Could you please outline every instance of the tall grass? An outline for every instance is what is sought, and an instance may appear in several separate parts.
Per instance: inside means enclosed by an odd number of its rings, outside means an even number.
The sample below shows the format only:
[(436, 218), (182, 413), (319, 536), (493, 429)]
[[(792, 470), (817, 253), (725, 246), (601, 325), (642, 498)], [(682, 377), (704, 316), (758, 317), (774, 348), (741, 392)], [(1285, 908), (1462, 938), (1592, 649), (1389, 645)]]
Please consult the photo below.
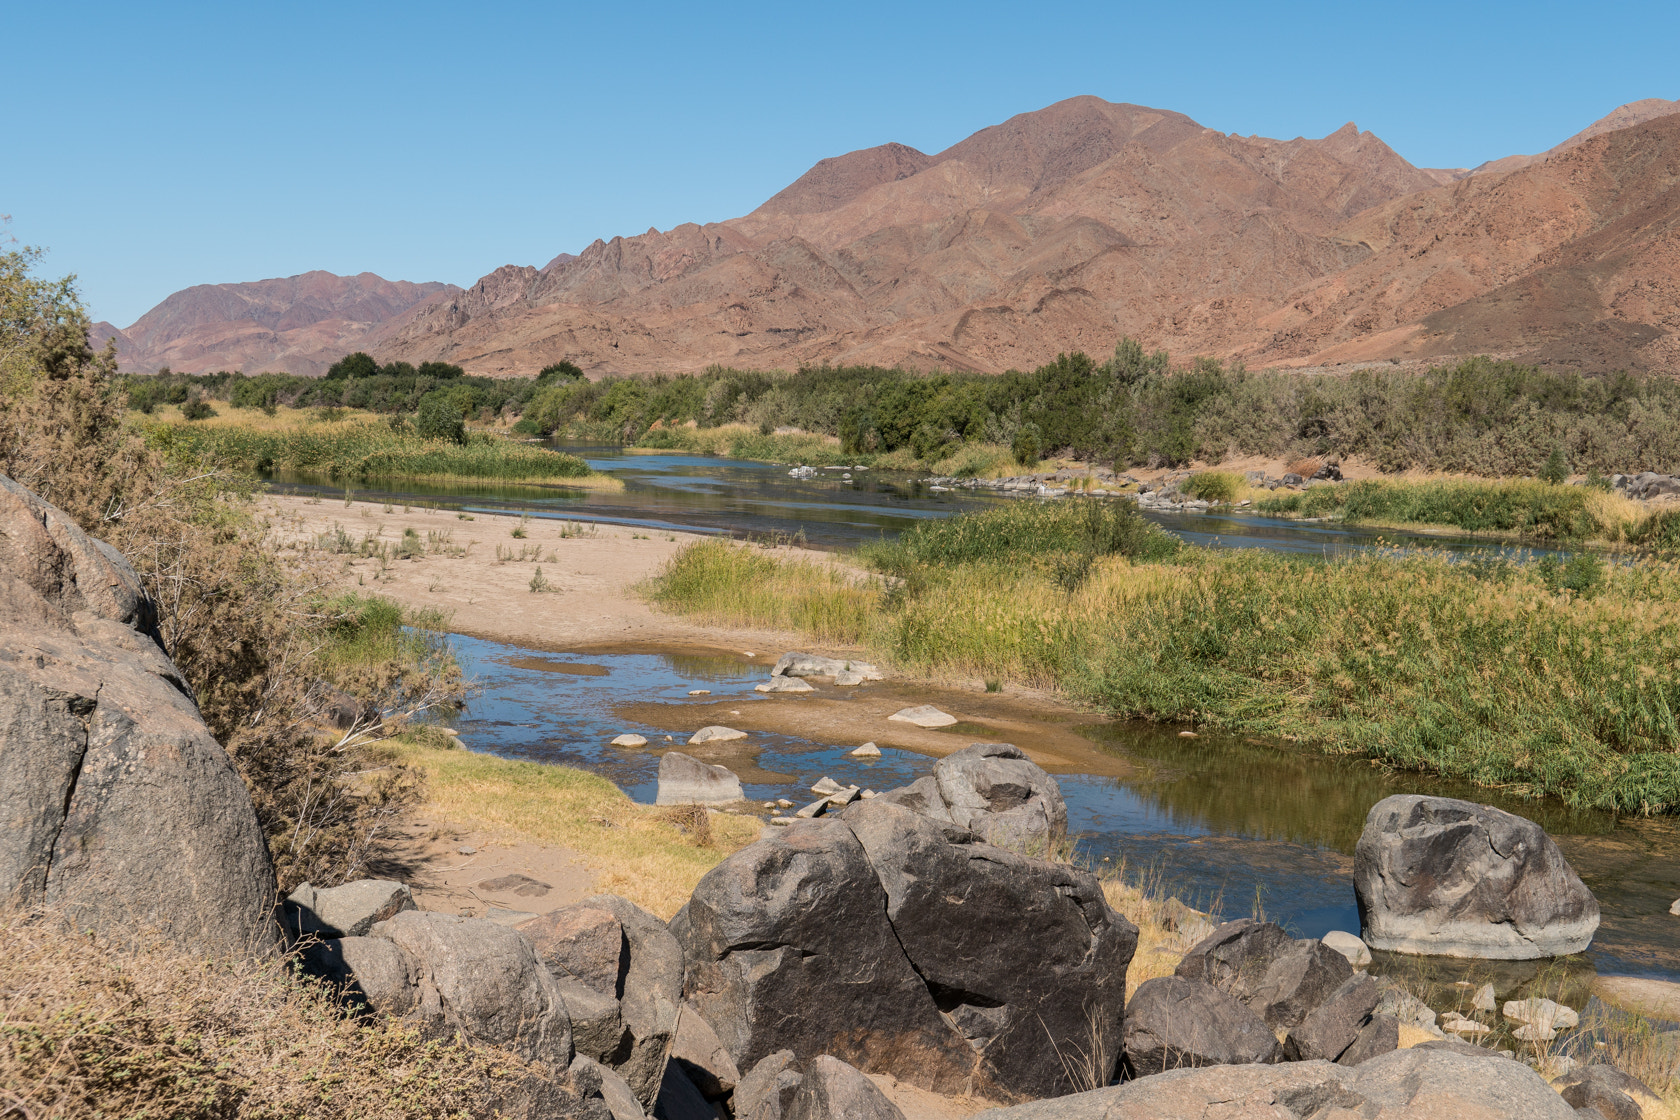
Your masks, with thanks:
[(1339, 516), (1343, 521), (1383, 525), (1419, 525), (1446, 526), (1472, 533), (1498, 533), (1552, 539), (1625, 540), (1642, 515), (1638, 507), (1627, 498), (1584, 487), (1557, 485), (1531, 480), (1472, 480), (1449, 479), (1420, 481), (1365, 480), (1336, 486), (1322, 486), (1260, 501), (1256, 507), (1262, 512), (1306, 516)]
[(826, 643), (853, 644), (864, 640), (872, 629), (881, 594), (878, 585), (827, 563), (808, 560), (781, 560), (761, 549), (721, 540), (706, 540), (688, 546), (670, 560), (648, 590), (656, 603), (708, 622), (799, 631)]
[(594, 475), (583, 459), (486, 433), (472, 432), (464, 446), (445, 440), (426, 439), (379, 424), (322, 425), (276, 429), (230, 425), (202, 427), (164, 423), (151, 427), (148, 434), (153, 445), (172, 455), (186, 454), (201, 460), (259, 472), (282, 469), (318, 474), (334, 480), (363, 481), (384, 478), (429, 479), (484, 479), (511, 482), (546, 482), (577, 483)]
[[(1574, 567), (1414, 553), (1365, 553), (1326, 562), (1245, 550), (1114, 551), (1095, 557), (1079, 581), (1040, 557), (1050, 548), (1078, 547), (1078, 536), (1052, 514), (1015, 506), (1008, 511), (954, 519), (911, 533), (870, 555), (890, 575), (891, 594), (850, 601), (846, 629), (905, 670), (936, 676), (1001, 679), (1053, 689), (1116, 714), (1203, 724), (1249, 734), (1297, 737), (1325, 752), (1369, 757), (1393, 768), (1438, 774), (1584, 806), (1647, 814), (1680, 811), (1680, 570), (1657, 562), (1608, 566), (1590, 556)], [(777, 574), (773, 557), (712, 553), (703, 588), (665, 576), (654, 593), (671, 610), (703, 609), (708, 619), (800, 626), (798, 610), (735, 606), (782, 588), (795, 595), (808, 580), (792, 570)], [(1033, 518), (1043, 518), (1042, 536), (1024, 536)]]
[(1092, 501), (1072, 502), (1024, 502), (969, 515), (926, 521), (911, 528), (892, 541), (866, 546), (860, 554), (872, 566), (890, 575), (905, 576), (917, 569), (975, 562), (989, 562), (1017, 564), (1051, 562), (1071, 554), (1161, 559), (1175, 555), (1182, 546), (1180, 540), (1144, 519), (1129, 502)]

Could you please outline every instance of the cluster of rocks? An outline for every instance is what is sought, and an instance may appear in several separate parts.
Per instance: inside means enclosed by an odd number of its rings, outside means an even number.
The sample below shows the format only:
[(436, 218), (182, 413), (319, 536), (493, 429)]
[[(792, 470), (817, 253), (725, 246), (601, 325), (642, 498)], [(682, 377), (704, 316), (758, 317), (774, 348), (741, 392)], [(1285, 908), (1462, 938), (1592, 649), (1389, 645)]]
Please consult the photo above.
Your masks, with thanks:
[(1069, 469), (997, 478), (988, 478), (935, 476), (916, 480), (927, 485), (932, 492), (955, 490), (990, 491), (1008, 495), (1043, 497), (1060, 497), (1072, 494), (1094, 496), (1123, 496), (1123, 486), (1137, 484), (1137, 480), (1128, 475), (1119, 475), (1105, 467), (1094, 465), (1087, 469), (1073, 470)]
[(838, 466), (828, 466), (820, 469), (807, 465), (799, 464), (787, 472), (790, 477), (802, 480), (810, 480), (818, 477), (824, 472), (834, 472), (843, 480), (850, 480), (853, 472), (862, 472), (869, 469), (866, 465)]
[(1628, 497), (1640, 500), (1649, 500), (1680, 495), (1680, 476), (1668, 475), (1647, 471), (1636, 475), (1612, 474), (1609, 480), (1613, 489), (1625, 493)]

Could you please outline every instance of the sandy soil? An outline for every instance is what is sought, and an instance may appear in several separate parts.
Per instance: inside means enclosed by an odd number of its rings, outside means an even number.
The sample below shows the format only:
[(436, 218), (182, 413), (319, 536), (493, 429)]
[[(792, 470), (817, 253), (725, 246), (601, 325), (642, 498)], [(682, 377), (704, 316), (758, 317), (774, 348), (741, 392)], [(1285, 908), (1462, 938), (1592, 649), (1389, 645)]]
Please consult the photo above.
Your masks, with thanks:
[(424, 910), (482, 918), (497, 912), (543, 913), (575, 903), (593, 893), (594, 873), (584, 865), (582, 857), (568, 849), (529, 843), (511, 843), (465, 825), (422, 815), (403, 823), (370, 873), (408, 883), (418, 906)]

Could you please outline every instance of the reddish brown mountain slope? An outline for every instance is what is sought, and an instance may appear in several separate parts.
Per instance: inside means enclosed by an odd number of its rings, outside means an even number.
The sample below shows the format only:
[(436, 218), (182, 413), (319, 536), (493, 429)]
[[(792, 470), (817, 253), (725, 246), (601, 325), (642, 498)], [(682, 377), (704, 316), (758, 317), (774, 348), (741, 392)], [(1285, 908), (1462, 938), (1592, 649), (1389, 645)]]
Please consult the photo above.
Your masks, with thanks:
[(318, 374), (340, 357), (374, 325), (389, 320), (432, 296), (460, 291), (449, 284), (388, 281), (368, 272), (350, 278), (316, 270), (299, 276), (248, 283), (195, 286), (171, 295), (124, 331), (100, 323), (95, 342), (115, 336), (123, 367), (149, 371), (164, 365), (181, 372), (204, 372), (224, 369), (271, 370)]

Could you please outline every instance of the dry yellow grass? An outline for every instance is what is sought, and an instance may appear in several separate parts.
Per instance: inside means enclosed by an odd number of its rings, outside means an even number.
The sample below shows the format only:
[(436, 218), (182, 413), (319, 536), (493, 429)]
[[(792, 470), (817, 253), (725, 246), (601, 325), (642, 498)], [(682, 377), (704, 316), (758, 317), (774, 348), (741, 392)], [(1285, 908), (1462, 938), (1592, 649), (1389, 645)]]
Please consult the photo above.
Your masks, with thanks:
[(619, 894), (667, 920), (687, 901), (699, 879), (728, 855), (756, 839), (763, 825), (756, 817), (709, 811), (711, 845), (700, 847), (675, 827), (665, 811), (637, 804), (605, 778), (572, 768), (507, 760), (488, 755), (405, 743), (395, 748), (403, 761), (426, 772), (430, 810), (456, 823), (471, 824), (512, 839), (562, 846), (577, 851), (596, 874), (597, 891)]

